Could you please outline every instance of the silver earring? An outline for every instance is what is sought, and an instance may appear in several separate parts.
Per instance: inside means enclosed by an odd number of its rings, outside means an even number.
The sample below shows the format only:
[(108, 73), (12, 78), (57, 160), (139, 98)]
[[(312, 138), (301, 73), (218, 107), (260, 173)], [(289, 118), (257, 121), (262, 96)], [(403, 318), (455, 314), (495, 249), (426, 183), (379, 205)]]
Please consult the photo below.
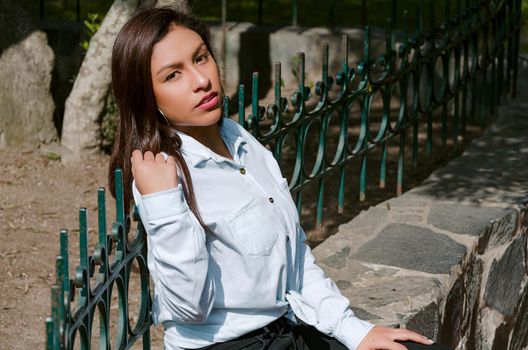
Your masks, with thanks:
[(162, 111), (161, 111), (159, 107), (158, 106), (158, 110), (161, 115), (162, 115), (165, 120), (167, 125), (170, 125), (166, 117)]

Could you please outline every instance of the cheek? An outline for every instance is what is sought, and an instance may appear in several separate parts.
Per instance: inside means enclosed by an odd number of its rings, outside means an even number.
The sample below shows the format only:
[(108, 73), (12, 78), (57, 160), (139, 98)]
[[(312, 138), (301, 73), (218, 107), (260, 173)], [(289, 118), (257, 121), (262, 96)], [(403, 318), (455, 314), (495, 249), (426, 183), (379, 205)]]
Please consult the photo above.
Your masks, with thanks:
[(180, 90), (173, 84), (165, 84), (165, 85), (154, 90), (156, 101), (159, 106), (164, 106), (171, 107), (175, 105), (180, 105), (182, 98), (182, 94)]

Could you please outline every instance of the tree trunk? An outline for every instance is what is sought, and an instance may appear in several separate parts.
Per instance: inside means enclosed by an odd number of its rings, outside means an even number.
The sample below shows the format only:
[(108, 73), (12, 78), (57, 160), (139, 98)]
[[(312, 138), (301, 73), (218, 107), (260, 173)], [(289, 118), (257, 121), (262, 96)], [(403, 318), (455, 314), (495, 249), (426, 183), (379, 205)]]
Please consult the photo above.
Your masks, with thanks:
[[(62, 149), (61, 159), (65, 162), (72, 162), (81, 161), (87, 156), (99, 153), (101, 140), (100, 119), (104, 111), (106, 98), (110, 90), (111, 82), (111, 57), (113, 44), (118, 32), (131, 16), (139, 4), (139, 0), (115, 0), (105, 17), (100, 28), (91, 39), (89, 47), (78, 74), (71, 92), (65, 104), (65, 109), (61, 141)], [(189, 7), (186, 0), (159, 0), (147, 2), (150, 7), (153, 3), (157, 6), (173, 6), (183, 12), (189, 13)]]

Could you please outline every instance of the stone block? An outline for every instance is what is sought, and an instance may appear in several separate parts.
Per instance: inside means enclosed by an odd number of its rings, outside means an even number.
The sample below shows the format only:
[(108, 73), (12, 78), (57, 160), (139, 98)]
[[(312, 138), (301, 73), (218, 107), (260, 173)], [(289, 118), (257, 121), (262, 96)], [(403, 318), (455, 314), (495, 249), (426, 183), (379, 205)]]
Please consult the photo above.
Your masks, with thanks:
[(346, 265), (346, 260), (350, 252), (350, 247), (345, 247), (340, 250), (334, 254), (322, 260), (322, 262), (326, 265), (335, 269), (340, 269), (345, 267)]
[(513, 236), (516, 234), (518, 222), (518, 214), (516, 210), (512, 209), (504, 209), (504, 213), (503, 216), (493, 221), (489, 227), (479, 239), (477, 250), (482, 255), (488, 248), (504, 244), (512, 240)]
[(519, 301), (521, 296), (521, 284), (526, 277), (524, 264), (525, 260), (524, 253), (526, 242), (526, 236), (524, 235), (515, 240), (507, 249), (499, 260), (495, 259), (491, 266), (489, 276), (486, 283), (484, 298), (487, 304), (499, 311), (506, 316), (513, 316), (515, 308)]
[(461, 325), (464, 321), (464, 310), (465, 298), (464, 296), (465, 292), (464, 288), (463, 277), (461, 276), (456, 280), (448, 294), (446, 299), (444, 317), (442, 322), (441, 329), (439, 336), (440, 341), (454, 347), (458, 344), (464, 334), (464, 330)]
[(519, 304), (516, 308), (517, 312), (517, 316), (515, 321), (513, 325), (513, 328), (509, 350), (517, 350), (521, 349), (523, 350), (528, 349), (528, 284), (524, 286), (524, 291)]
[(435, 302), (431, 302), (430, 304), (424, 307), (409, 318), (406, 323), (406, 328), (416, 331), (430, 339), (435, 340), (438, 334), (439, 319), (438, 306)]
[(476, 236), (482, 235), (491, 224), (491, 220), (501, 218), (506, 214), (505, 209), (481, 207), (475, 207), (443, 203), (441, 204), (434, 204), (431, 208), (428, 219), (428, 223), (438, 228), (455, 233)]
[(447, 236), (435, 233), (427, 229), (410, 225), (398, 224), (389, 224), (372, 240), (364, 244), (357, 252), (350, 257), (358, 260), (372, 263), (398, 267), (413, 270), (437, 274), (446, 274), (450, 272), (451, 267), (459, 263), (464, 255), (466, 250), (464, 246), (459, 244)]

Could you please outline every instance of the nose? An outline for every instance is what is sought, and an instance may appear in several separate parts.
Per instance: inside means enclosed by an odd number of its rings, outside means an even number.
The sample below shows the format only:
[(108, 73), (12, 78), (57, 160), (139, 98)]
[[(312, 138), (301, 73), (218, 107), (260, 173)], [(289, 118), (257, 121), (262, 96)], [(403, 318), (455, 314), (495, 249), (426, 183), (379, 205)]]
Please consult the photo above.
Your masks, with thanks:
[(192, 72), (192, 86), (193, 92), (196, 92), (200, 90), (205, 90), (209, 87), (210, 83), (210, 80), (207, 74), (207, 72), (202, 70), (198, 67), (193, 67)]

